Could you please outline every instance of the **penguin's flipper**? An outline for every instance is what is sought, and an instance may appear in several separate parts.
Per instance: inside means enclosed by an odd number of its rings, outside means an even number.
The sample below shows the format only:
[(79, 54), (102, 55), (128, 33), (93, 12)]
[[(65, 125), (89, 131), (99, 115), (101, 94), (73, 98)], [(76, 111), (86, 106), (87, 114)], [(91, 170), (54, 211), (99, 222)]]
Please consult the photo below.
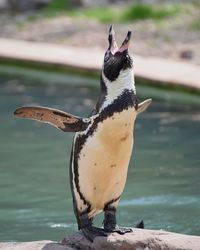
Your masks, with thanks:
[(151, 104), (152, 100), (153, 99), (148, 99), (138, 104), (137, 112), (138, 114), (145, 111), (149, 106)]
[(62, 111), (55, 109), (48, 108), (44, 107), (22, 107), (15, 110), (14, 115), (19, 118), (24, 118), (31, 119), (50, 124), (65, 132), (76, 132), (85, 130), (90, 122), (90, 118), (81, 118)]

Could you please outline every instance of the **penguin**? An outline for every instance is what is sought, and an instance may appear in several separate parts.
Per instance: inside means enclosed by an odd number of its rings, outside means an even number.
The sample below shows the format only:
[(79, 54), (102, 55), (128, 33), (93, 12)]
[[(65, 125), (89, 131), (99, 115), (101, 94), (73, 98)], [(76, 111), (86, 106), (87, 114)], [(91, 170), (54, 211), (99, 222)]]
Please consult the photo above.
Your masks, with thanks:
[[(70, 165), (70, 180), (74, 211), (77, 220), (78, 228), (92, 242), (96, 236), (106, 236), (112, 232), (116, 232), (120, 234), (131, 232), (133, 229), (118, 227), (116, 220), (116, 212), (126, 181), (129, 163), (132, 152), (134, 140), (134, 126), (137, 115), (146, 110), (152, 100), (148, 99), (139, 104), (136, 94), (133, 67), (133, 60), (129, 53), (129, 45), (131, 37), (131, 31), (128, 31), (127, 36), (119, 48), (115, 39), (114, 30), (111, 24), (108, 36), (109, 45), (105, 53), (103, 64), (100, 77), (100, 94), (97, 103), (95, 107), (87, 118), (83, 118), (55, 109), (44, 107), (22, 107), (15, 110), (14, 115), (19, 118), (27, 118), (50, 124), (65, 132), (75, 132), (72, 147)], [(103, 228), (93, 227), (93, 219), (99, 212), (104, 212)], [(137, 227), (144, 227), (142, 221)]]

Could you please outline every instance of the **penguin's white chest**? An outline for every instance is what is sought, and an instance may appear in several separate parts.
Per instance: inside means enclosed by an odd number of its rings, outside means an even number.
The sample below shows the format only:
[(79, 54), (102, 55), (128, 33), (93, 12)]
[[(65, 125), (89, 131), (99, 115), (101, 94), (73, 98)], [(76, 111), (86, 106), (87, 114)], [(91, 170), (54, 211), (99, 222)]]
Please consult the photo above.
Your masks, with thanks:
[[(82, 150), (81, 150), (78, 162), (79, 184), (81, 191), (84, 196), (91, 204), (92, 209), (91, 216), (102, 210), (107, 202), (117, 198), (121, 195), (126, 181), (128, 166), (131, 155), (133, 144), (133, 133), (134, 123), (136, 116), (135, 108), (130, 108), (120, 113), (116, 113), (111, 117), (106, 119), (102, 122), (99, 123), (96, 130), (91, 137), (88, 138)], [(78, 208), (82, 211), (81, 207)]]

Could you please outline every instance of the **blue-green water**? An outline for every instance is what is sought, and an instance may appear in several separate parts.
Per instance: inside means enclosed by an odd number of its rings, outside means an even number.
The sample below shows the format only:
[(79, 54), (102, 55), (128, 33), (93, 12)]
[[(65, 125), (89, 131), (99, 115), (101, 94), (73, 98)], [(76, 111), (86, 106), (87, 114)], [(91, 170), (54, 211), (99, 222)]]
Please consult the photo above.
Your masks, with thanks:
[[(25, 241), (47, 239), (58, 240), (77, 229), (75, 218), (73, 213), (68, 172), (71, 146), (73, 134), (61, 132), (50, 126), (29, 120), (22, 120), (14, 118), (12, 113), (15, 108), (24, 105), (40, 105), (58, 108), (83, 116), (88, 114), (94, 105), (98, 95), (98, 91), (83, 87), (76, 88), (60, 86), (38, 86), (28, 85), (16, 79), (1, 79), (0, 92), (0, 241)], [(118, 210), (118, 223), (127, 226), (132, 226), (143, 217), (147, 229), (163, 229), (183, 233), (200, 235), (200, 113), (198, 108), (182, 105), (174, 105), (160, 101), (154, 101), (148, 111), (140, 115), (136, 122), (134, 152), (130, 164), (127, 183)], [(96, 221), (100, 223), (102, 217)]]

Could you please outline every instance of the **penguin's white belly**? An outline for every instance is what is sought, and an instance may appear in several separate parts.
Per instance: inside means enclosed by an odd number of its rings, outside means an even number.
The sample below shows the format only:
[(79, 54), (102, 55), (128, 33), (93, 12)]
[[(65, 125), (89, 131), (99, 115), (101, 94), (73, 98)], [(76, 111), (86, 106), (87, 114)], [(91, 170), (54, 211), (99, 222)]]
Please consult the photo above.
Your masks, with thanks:
[[(136, 113), (134, 108), (130, 108), (120, 113), (116, 113), (111, 117), (106, 119), (98, 124), (98, 127), (91, 137), (88, 138), (80, 154), (78, 163), (79, 181), (80, 190), (86, 199), (91, 205), (91, 210), (90, 217), (93, 217), (97, 213), (104, 209), (105, 204), (110, 201), (119, 197), (123, 191), (126, 180), (129, 161), (130, 160), (133, 144), (133, 130)], [(82, 202), (80, 202), (79, 210), (84, 210), (84, 205), (81, 208)]]

